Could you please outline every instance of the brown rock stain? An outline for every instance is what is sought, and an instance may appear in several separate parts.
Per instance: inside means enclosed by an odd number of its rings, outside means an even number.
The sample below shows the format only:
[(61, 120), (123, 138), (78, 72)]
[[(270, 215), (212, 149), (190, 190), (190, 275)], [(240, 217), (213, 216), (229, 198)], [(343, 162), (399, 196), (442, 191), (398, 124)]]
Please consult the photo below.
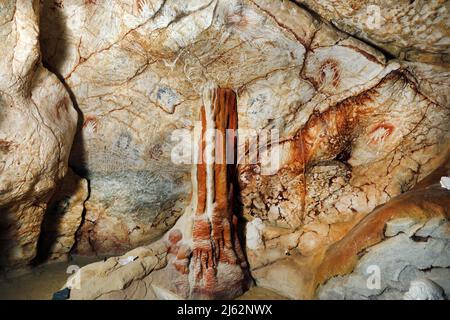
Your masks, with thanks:
[[(335, 88), (339, 87), (340, 79), (340, 72), (341, 74), (339, 63), (338, 61), (334, 59), (329, 58), (324, 60), (321, 64), (320, 69), (319, 84), (322, 85), (326, 84), (330, 84)], [(330, 77), (327, 73), (328, 69), (331, 73)]]
[(68, 101), (67, 97), (63, 97), (56, 105), (56, 109), (55, 107), (56, 112), (56, 116), (58, 120), (61, 120), (61, 111), (67, 112), (68, 110)]
[(0, 140), (0, 152), (4, 153), (8, 153), (12, 149), (13, 143), (9, 141), (1, 139)]

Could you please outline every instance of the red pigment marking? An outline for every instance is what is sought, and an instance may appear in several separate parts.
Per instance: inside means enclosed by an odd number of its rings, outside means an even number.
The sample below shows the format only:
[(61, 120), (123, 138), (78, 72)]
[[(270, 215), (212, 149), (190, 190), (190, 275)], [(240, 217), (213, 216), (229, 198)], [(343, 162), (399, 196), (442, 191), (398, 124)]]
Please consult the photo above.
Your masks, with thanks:
[[(394, 130), (395, 127), (391, 124), (387, 123), (383, 123), (375, 126), (370, 132), (370, 134), (375, 136), (371, 136), (370, 143), (372, 144), (376, 144), (382, 142), (391, 135)], [(379, 132), (380, 130), (381, 136), (380, 134), (376, 134), (378, 130)]]
[(87, 127), (88, 127), (91, 123), (94, 130), (94, 132), (97, 128), (98, 123), (98, 119), (94, 116), (86, 116), (84, 119), (82, 127), (83, 129)]
[(136, 0), (136, 4), (138, 11), (138, 12), (142, 12), (143, 8), (145, 4), (145, 1), (143, 0)]
[(322, 63), (320, 69), (321, 70), (320, 77), (320, 84), (322, 84), (329, 79), (327, 79), (327, 74), (325, 70), (328, 69), (332, 71), (331, 83), (333, 87), (337, 87), (339, 85), (340, 79), (340, 73), (339, 64), (336, 60), (332, 59), (325, 59)]
[(6, 140), (0, 139), (0, 151), (6, 153), (10, 151), (12, 144), (12, 143)]
[(173, 229), (169, 234), (168, 238), (168, 242), (166, 245), (168, 249), (168, 253), (172, 254), (177, 255), (177, 254), (179, 250), (179, 243), (181, 240), (183, 236), (180, 230), (178, 229)]

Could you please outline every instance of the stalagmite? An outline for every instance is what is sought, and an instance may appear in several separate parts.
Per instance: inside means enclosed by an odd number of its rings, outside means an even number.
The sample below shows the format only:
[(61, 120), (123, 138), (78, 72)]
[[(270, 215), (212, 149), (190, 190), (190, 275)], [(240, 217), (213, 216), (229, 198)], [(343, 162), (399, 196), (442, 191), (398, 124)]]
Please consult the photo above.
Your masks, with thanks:
[(236, 232), (237, 226), (237, 218), (233, 212), (233, 203), (234, 183), (236, 168), (236, 160), (228, 164), (224, 156), (229, 154), (226, 146), (235, 146), (235, 135), (226, 133), (237, 129), (236, 95), (232, 90), (219, 88), (207, 92), (201, 112), (202, 136), (200, 151), (202, 163), (197, 164), (197, 209), (195, 213), (193, 233), (193, 249), (190, 269), (193, 273), (191, 293), (192, 297), (229, 298), (239, 295), (243, 291), (245, 261)]
[(181, 231), (175, 226), (168, 234), (168, 252), (170, 261), (172, 253), (172, 265), (178, 274), (174, 291), (178, 294), (187, 298), (232, 298), (242, 294), (246, 284), (246, 263), (237, 234), (237, 218), (233, 211), (236, 171), (236, 138), (237, 122), (236, 95), (231, 89), (217, 88), (209, 82), (205, 87), (202, 98), (203, 104), (200, 111), (201, 125), (195, 144), (193, 171), (193, 191), (191, 207), (185, 214), (187, 219), (191, 219), (192, 223), (187, 225), (192, 227)]

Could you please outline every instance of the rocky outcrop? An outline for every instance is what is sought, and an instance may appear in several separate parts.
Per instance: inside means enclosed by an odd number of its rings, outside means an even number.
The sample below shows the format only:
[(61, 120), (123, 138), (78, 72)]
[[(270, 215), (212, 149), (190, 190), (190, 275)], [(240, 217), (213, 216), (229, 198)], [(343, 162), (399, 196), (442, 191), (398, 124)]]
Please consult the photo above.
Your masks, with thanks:
[[(437, 172), (434, 176), (416, 189), (398, 197), (384, 206), (376, 210), (364, 219), (341, 240), (329, 248), (324, 259), (318, 267), (315, 282), (320, 285), (317, 291), (318, 298), (327, 299), (439, 299), (448, 297), (450, 289), (450, 262), (448, 253), (450, 234), (449, 214), (450, 202), (449, 191), (439, 185), (440, 172)], [(450, 173), (448, 164), (445, 173)]]
[[(330, 237), (341, 238), (330, 245), (324, 245), (318, 250), (307, 255), (301, 255), (293, 251), (281, 253), (280, 249), (288, 243), (297, 243), (287, 231), (284, 235), (274, 237), (281, 231), (265, 226), (259, 219), (254, 219), (247, 227), (247, 240), (248, 260), (258, 287), (268, 287), (282, 297), (298, 299), (442, 299), (449, 296), (449, 263), (448, 259), (450, 191), (440, 186), (439, 180), (442, 175), (449, 175), (450, 162), (441, 167), (410, 191), (393, 199), (364, 218), (354, 228), (349, 225), (334, 226), (335, 230), (329, 230)], [(176, 292), (177, 284), (173, 277), (177, 262), (174, 250), (186, 252), (179, 243), (182, 238), (179, 231), (168, 233), (165, 239), (150, 246), (136, 249), (121, 257), (109, 259), (83, 268), (67, 284), (72, 290), (72, 299), (89, 299), (101, 297), (111, 299), (183, 299)], [(187, 213), (181, 218), (174, 230), (182, 226), (192, 226)], [(150, 272), (145, 272), (145, 258), (160, 263), (158, 268), (149, 268)], [(131, 265), (122, 271), (120, 261), (127, 261)]]
[(0, 266), (5, 267), (21, 267), (31, 261), (36, 255), (41, 226), (48, 202), (57, 183), (66, 173), (69, 154), (75, 132), (77, 114), (63, 85), (56, 76), (47, 71), (41, 64), (38, 37), (39, 1), (17, 0), (5, 0), (0, 5), (0, 84), (0, 239)]
[(449, 63), (448, 56), (450, 52), (448, 43), (449, 35), (449, 2), (445, 0), (433, 1), (420, 0), (412, 1), (403, 0), (399, 1), (393, 0), (353, 0), (349, 1), (321, 0), (296, 0), (296, 2), (303, 4), (332, 23), (338, 28), (382, 48), (391, 54), (404, 60), (439, 63)]
[(445, 295), (440, 294), (442, 300), (450, 291), (450, 284), (448, 280), (450, 276), (450, 262), (446, 254), (449, 248), (449, 236), (448, 232), (449, 222), (444, 218), (436, 218), (423, 223), (418, 223), (414, 219), (406, 218), (390, 220), (386, 225), (385, 237), (391, 237), (378, 244), (371, 247), (360, 253), (359, 261), (350, 275), (335, 277), (327, 281), (319, 290), (318, 297), (322, 299), (402, 299), (405, 293), (409, 290), (409, 286), (419, 279), (425, 279), (433, 281), (438, 288), (444, 289)]
[(85, 266), (68, 279), (67, 286), (71, 289), (70, 298), (76, 300), (90, 300), (97, 299), (101, 300), (116, 299), (157, 299), (156, 292), (158, 287), (154, 287), (154, 273), (164, 267), (167, 263), (166, 257), (167, 253), (167, 249), (163, 242), (156, 242), (148, 247), (142, 247), (135, 249), (121, 257), (115, 257)]
[(76, 234), (79, 229), (83, 219), (84, 209), (84, 204), (88, 197), (88, 184), (86, 180), (78, 176), (70, 168), (63, 180), (59, 183), (57, 188), (49, 203), (42, 225), (38, 252), (40, 260), (62, 260), (66, 259), (76, 241)]
[[(249, 287), (249, 271), (256, 284), (290, 298), (442, 298), (448, 296), (448, 254), (442, 254), (448, 247), (448, 190), (430, 184), (430, 173), (447, 161), (450, 151), (450, 108), (446, 2), (402, 1), (384, 3), (364, 1), (298, 1), (234, 0), (165, 1), (161, 0), (90, 1), (78, 0), (7, 1), (0, 4), (0, 55), (0, 184), (0, 244), (2, 265), (23, 266), (33, 259), (38, 251), (51, 260), (62, 259), (69, 251), (81, 254), (121, 254), (139, 246), (128, 254), (83, 268), (70, 282), (74, 299), (149, 298), (235, 298)], [(367, 289), (366, 269), (381, 270), (383, 279), (375, 291)], [(246, 220), (245, 237), (238, 237), (241, 220)], [(74, 106), (81, 116), (73, 144), (77, 116)], [(384, 27), (372, 28), (379, 17)], [(73, 168), (65, 177), (68, 160)], [(80, 275), (83, 286), (73, 285)]]

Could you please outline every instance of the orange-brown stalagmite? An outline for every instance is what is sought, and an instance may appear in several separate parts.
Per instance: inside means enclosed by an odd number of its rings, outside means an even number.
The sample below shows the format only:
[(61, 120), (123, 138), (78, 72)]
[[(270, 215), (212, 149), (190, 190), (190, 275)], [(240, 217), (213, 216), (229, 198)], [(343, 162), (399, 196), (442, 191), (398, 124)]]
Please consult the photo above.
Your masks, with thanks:
[[(211, 103), (203, 105), (201, 110), (202, 130), (202, 137), (200, 143), (200, 161), (197, 165), (197, 184), (198, 188), (197, 201), (197, 209), (194, 216), (193, 237), (193, 248), (190, 268), (191, 286), (191, 298), (232, 298), (242, 293), (246, 283), (245, 270), (247, 266), (236, 232), (237, 219), (233, 212), (233, 187), (236, 167), (235, 152), (235, 132), (237, 125), (236, 95), (232, 90), (219, 88), (211, 92)], [(228, 155), (233, 161), (227, 161), (227, 145), (228, 147)]]

